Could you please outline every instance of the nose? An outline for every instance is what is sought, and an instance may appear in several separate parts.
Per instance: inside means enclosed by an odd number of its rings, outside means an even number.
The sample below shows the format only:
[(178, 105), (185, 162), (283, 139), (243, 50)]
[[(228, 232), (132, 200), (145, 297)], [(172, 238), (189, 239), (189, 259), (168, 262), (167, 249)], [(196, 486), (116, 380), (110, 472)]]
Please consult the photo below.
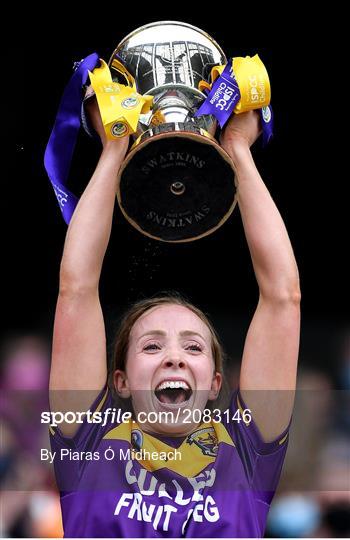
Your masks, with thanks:
[(170, 367), (177, 368), (183, 368), (187, 365), (181, 354), (178, 350), (175, 349), (171, 351), (170, 350), (163, 362), (163, 367), (170, 368)]

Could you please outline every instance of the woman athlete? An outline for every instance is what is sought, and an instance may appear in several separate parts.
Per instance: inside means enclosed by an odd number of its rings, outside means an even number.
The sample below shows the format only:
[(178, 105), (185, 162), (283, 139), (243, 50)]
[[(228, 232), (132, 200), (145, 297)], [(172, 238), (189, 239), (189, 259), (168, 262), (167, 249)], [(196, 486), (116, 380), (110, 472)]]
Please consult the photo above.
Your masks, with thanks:
[[(300, 318), (300, 292), (297, 265), (283, 220), (255, 166), (250, 149), (260, 134), (259, 115), (254, 111), (232, 116), (219, 142), (235, 165), (239, 208), (259, 290), (259, 300), (245, 340), (238, 388), (233, 392), (228, 410), (222, 411), (209, 406), (218, 397), (222, 383), (222, 351), (214, 330), (202, 311), (177, 296), (144, 300), (129, 309), (118, 333), (112, 371), (107, 373), (106, 341), (103, 315), (99, 299), (99, 283), (103, 261), (110, 237), (117, 184), (117, 174), (128, 148), (128, 139), (106, 140), (96, 100), (88, 102), (90, 119), (102, 142), (103, 148), (97, 167), (79, 202), (68, 228), (60, 270), (59, 292), (55, 318), (50, 385), (51, 411), (89, 411), (96, 420), (62, 424), (57, 428), (51, 428), (51, 445), (55, 453), (55, 472), (60, 491), (65, 537), (263, 537), (269, 507), (278, 482), (286, 450), (296, 382)], [(130, 403), (132, 414), (116, 419), (114, 393), (122, 403)], [(160, 412), (172, 414), (161, 421)]]

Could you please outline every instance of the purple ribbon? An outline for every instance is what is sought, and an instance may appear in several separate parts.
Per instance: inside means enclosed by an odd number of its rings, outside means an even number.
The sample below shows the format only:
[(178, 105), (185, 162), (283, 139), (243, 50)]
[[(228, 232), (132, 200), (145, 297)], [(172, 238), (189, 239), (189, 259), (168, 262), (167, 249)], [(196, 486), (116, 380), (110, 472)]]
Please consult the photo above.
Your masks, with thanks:
[(222, 73), (214, 82), (212, 88), (204, 102), (194, 115), (196, 117), (202, 115), (206, 115), (213, 114), (217, 119), (222, 129), (223, 127), (233, 112), (235, 106), (239, 101), (241, 97), (239, 89), (232, 67), (232, 63), (229, 62)]
[(68, 225), (78, 202), (78, 197), (73, 194), (66, 186), (73, 154), (79, 130), (81, 125), (82, 87), (86, 83), (88, 76), (88, 71), (92, 71), (99, 63), (99, 57), (97, 53), (93, 53), (81, 61), (74, 64), (74, 72), (64, 91), (55, 121), (45, 152), (44, 161), (44, 165), (52, 185), (64, 219)]
[[(222, 129), (234, 111), (236, 104), (241, 100), (241, 94), (239, 88), (232, 66), (232, 60), (229, 61), (221, 75), (215, 80), (209, 93), (201, 106), (196, 112), (194, 116), (211, 115), (215, 116), (218, 121)], [(273, 135), (273, 114), (271, 104), (259, 110), (262, 122), (263, 138), (263, 147), (267, 144)]]

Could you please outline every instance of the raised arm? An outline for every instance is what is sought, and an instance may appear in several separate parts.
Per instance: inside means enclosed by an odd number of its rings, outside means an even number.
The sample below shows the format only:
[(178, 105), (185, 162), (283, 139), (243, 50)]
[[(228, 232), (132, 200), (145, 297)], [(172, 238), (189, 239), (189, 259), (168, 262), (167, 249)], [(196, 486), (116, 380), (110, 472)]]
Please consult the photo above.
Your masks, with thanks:
[(277, 437), (288, 425), (292, 411), (296, 378), (299, 343), (300, 323), (300, 290), (297, 266), (286, 228), (279, 212), (254, 163), (250, 150), (260, 131), (258, 113), (252, 111), (232, 117), (222, 137), (221, 144), (231, 157), (235, 165), (239, 207), (255, 273), (259, 288), (259, 301), (246, 337), (242, 361), (240, 379), (240, 388), (242, 396), (247, 406), (252, 409), (255, 421), (264, 439), (270, 441)]
[[(96, 101), (92, 99), (89, 103), (91, 121), (101, 138), (103, 150), (96, 168), (75, 210), (67, 231), (60, 270), (59, 291), (55, 316), (50, 383), (50, 399), (52, 411), (85, 411), (106, 383), (107, 374), (106, 342), (103, 316), (99, 299), (98, 287), (104, 257), (110, 237), (116, 192), (117, 174), (125, 155), (128, 144), (127, 138), (106, 142)], [(62, 425), (63, 433), (71, 435), (75, 430), (75, 426)]]

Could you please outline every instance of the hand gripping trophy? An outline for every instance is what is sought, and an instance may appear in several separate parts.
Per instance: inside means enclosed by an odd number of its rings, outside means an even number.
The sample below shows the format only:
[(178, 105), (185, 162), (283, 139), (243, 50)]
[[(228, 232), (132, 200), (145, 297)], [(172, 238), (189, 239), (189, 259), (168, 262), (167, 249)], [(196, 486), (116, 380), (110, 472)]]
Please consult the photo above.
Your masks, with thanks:
[[(107, 138), (132, 136), (133, 143), (119, 172), (117, 195), (119, 205), (126, 219), (143, 234), (167, 242), (184, 242), (194, 240), (210, 234), (222, 225), (232, 213), (236, 203), (235, 173), (232, 161), (218, 143), (220, 130), (231, 114), (261, 108), (263, 122), (269, 130), (271, 125), (270, 88), (267, 72), (259, 57), (235, 58), (229, 62), (219, 45), (204, 31), (183, 22), (162, 21), (142, 26), (125, 37), (115, 49), (108, 63), (96, 57), (87, 72), (94, 92), (86, 96), (85, 101), (96, 94)], [(51, 179), (60, 203), (68, 192)], [(83, 105), (82, 123), (89, 132), (89, 122)]]

